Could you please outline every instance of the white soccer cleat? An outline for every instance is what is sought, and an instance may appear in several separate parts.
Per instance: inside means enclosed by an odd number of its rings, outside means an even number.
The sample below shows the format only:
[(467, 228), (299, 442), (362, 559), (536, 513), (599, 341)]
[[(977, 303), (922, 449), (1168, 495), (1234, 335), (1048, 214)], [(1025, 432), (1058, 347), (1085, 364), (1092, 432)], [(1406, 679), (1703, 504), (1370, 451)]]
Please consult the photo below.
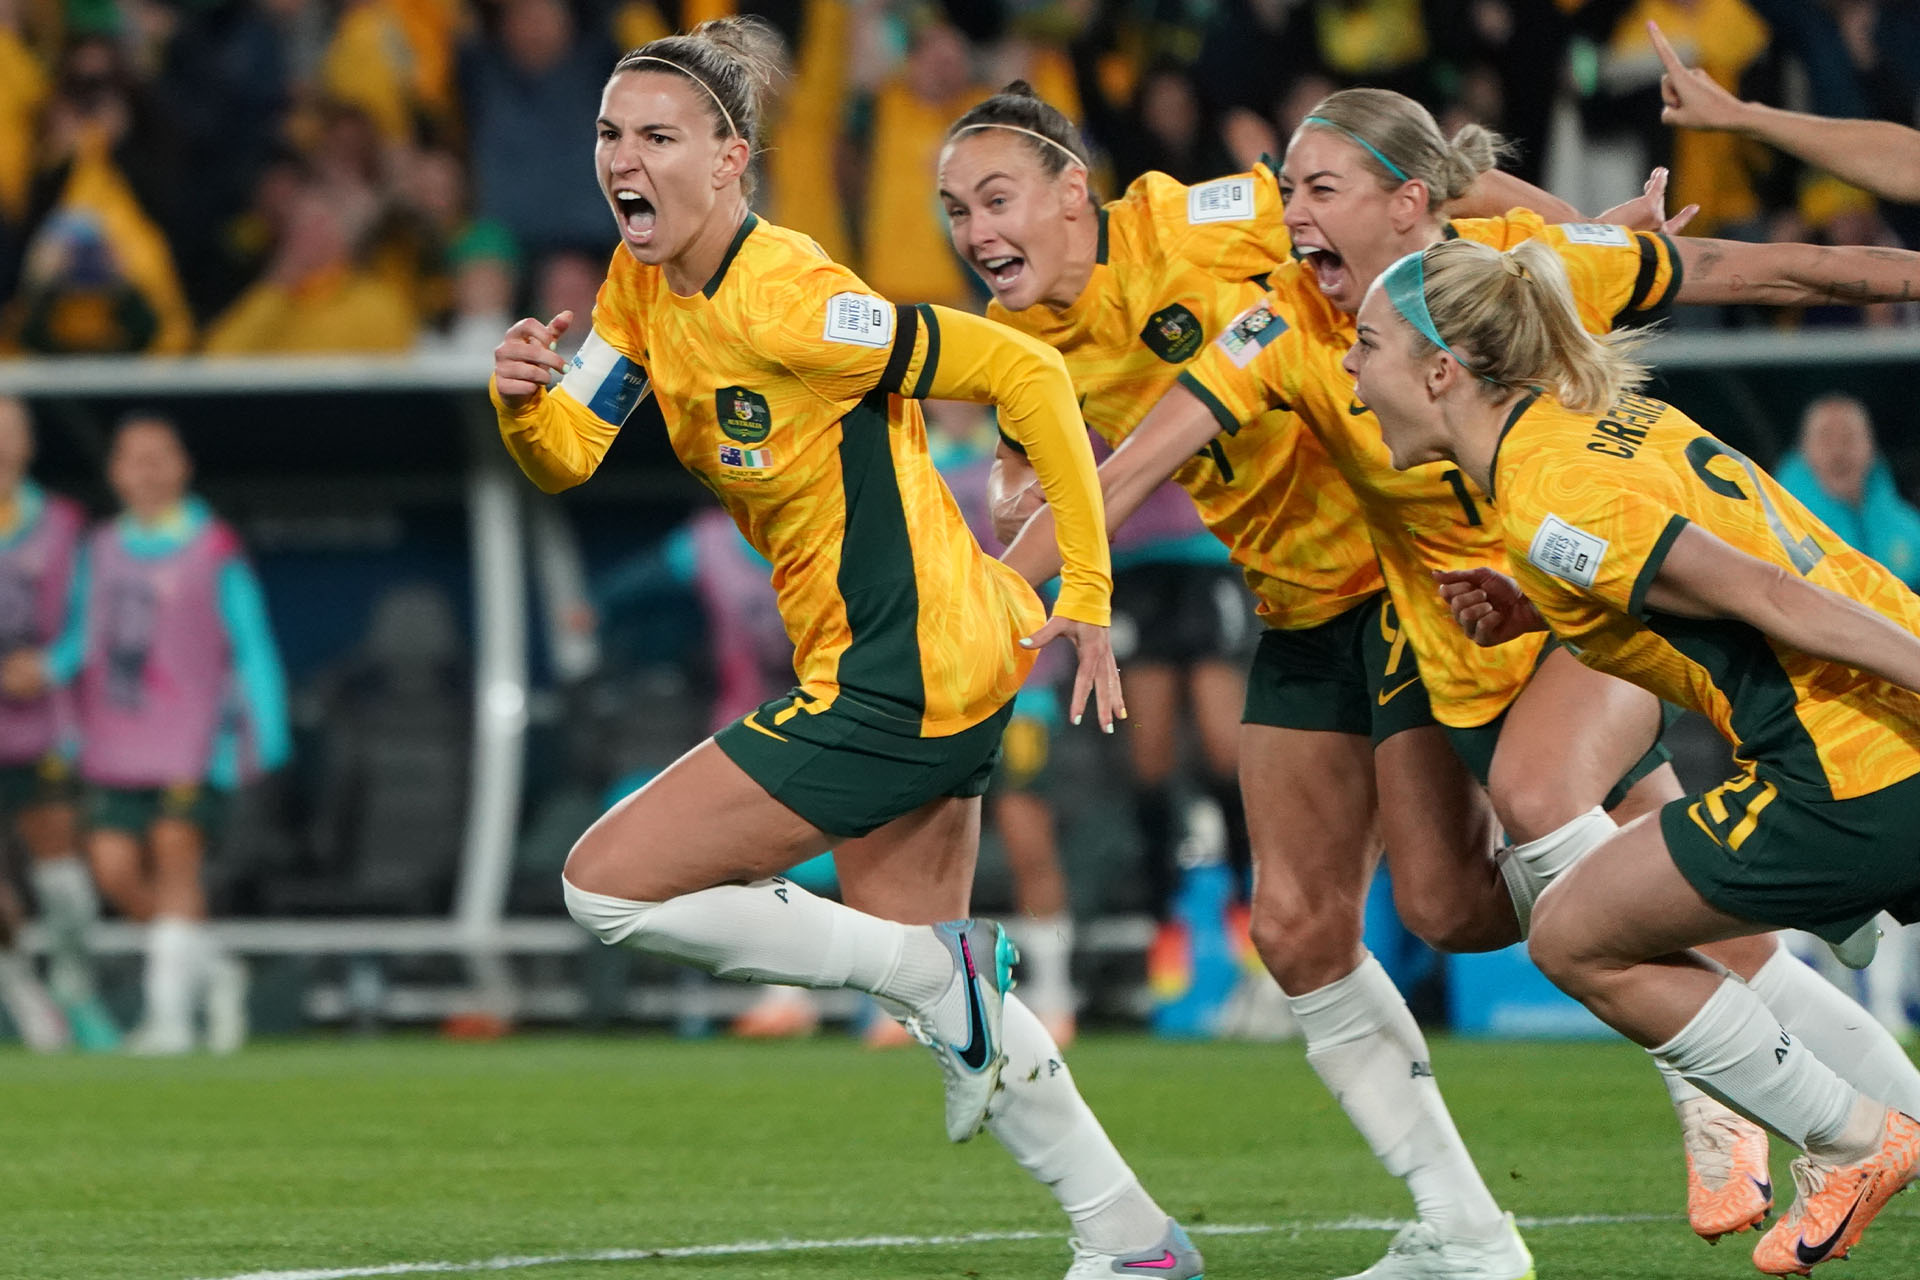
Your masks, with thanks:
[(1166, 1233), (1148, 1249), (1123, 1253), (1108, 1253), (1091, 1249), (1077, 1239), (1070, 1241), (1075, 1257), (1063, 1280), (1109, 1280), (1113, 1277), (1154, 1277), (1158, 1280), (1203, 1280), (1204, 1259), (1181, 1225), (1169, 1219)]
[(209, 962), (206, 976), (205, 1005), (207, 1047), (215, 1054), (231, 1054), (245, 1045), (248, 1033), (248, 1011), (247, 1006), (249, 975), (244, 961), (229, 955), (222, 955)]
[(1512, 1214), (1506, 1214), (1499, 1230), (1486, 1238), (1443, 1237), (1429, 1224), (1417, 1221), (1402, 1229), (1390, 1244), (1386, 1255), (1367, 1270), (1343, 1280), (1535, 1280), (1534, 1260), (1515, 1227)]
[(945, 1076), (945, 1122), (950, 1142), (965, 1142), (984, 1128), (1006, 1059), (1002, 1041), (1003, 998), (1012, 985), (1011, 972), (1018, 953), (999, 924), (982, 920), (964, 920), (933, 925), (934, 933), (952, 954), (956, 973), (947, 990), (930, 1008), (919, 1010), (903, 1021), (910, 1033), (933, 1052)]

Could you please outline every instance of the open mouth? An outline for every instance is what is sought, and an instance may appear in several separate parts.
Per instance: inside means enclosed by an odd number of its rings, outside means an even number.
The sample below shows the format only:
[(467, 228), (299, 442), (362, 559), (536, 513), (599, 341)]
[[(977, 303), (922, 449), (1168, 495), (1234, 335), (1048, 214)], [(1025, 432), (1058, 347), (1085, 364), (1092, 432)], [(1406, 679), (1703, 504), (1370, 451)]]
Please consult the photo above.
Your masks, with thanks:
[(1324, 295), (1333, 296), (1347, 280), (1347, 269), (1343, 258), (1338, 254), (1324, 247), (1299, 245), (1299, 252), (1314, 272), (1321, 291)]
[(981, 260), (980, 264), (991, 287), (998, 293), (1003, 293), (1013, 285), (1025, 271), (1025, 259), (1014, 256), (1000, 256)]
[(638, 193), (631, 191), (617, 191), (613, 193), (621, 226), (630, 239), (639, 244), (645, 244), (650, 240), (655, 226), (656, 212), (650, 201)]

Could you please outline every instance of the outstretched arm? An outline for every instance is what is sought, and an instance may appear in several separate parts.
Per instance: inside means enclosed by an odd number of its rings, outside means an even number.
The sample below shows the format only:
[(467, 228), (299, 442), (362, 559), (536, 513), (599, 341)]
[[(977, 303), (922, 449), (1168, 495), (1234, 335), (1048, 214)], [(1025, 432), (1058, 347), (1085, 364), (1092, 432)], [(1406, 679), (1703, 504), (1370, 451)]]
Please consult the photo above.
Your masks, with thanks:
[(1053, 613), (1103, 627), (1108, 624), (1111, 581), (1099, 482), (1090, 445), (1069, 375), (1059, 352), (1006, 326), (965, 313), (935, 306), (921, 309), (927, 323), (936, 326), (938, 359), (925, 388), (925, 398), (990, 402), (997, 406), (1003, 430), (1023, 449), (1049, 504), (1059, 511), (1057, 557), (1065, 560), (1062, 589)]
[(1920, 253), (1873, 246), (1819, 246), (1795, 243), (1757, 243), (1683, 237), (1673, 241), (1683, 275), (1675, 302), (1700, 304), (1817, 305), (1825, 304), (1862, 305), (1878, 302), (1901, 302), (1920, 298)]
[(1515, 208), (1528, 208), (1550, 223), (1582, 222), (1584, 216), (1575, 207), (1549, 192), (1511, 174), (1495, 169), (1482, 173), (1465, 194), (1447, 209), (1449, 216), (1468, 218), (1496, 218)]
[(1771, 145), (1876, 195), (1905, 202), (1920, 202), (1920, 131), (1887, 121), (1834, 119), (1781, 110), (1763, 104), (1742, 101), (1698, 68), (1685, 66), (1654, 23), (1649, 23), (1651, 39), (1666, 69), (1662, 80), (1663, 122), (1679, 127), (1738, 133)]
[[(1193, 393), (1177, 383), (1165, 394), (1134, 431), (1098, 469), (1108, 530), (1118, 529), (1148, 497), (1221, 429), (1212, 411)], [(1053, 512), (1044, 506), (1029, 518), (1000, 558), (1037, 586), (1059, 573), (1059, 560), (1053, 549)]]
[(1741, 620), (1783, 644), (1817, 658), (1853, 667), (1910, 690), (1920, 692), (1920, 638), (1890, 619), (1860, 603), (1815, 584), (1779, 566), (1748, 555), (1697, 525), (1689, 524), (1675, 537), (1645, 596), (1646, 608), (1689, 618)]

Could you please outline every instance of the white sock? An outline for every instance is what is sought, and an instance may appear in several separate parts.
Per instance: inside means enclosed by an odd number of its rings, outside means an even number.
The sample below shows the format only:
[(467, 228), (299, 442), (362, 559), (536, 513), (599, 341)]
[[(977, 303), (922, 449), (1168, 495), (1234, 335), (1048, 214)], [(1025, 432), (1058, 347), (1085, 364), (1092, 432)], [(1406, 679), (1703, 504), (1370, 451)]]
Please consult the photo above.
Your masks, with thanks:
[(1450, 1117), (1433, 1076), (1426, 1042), (1399, 992), (1377, 960), (1369, 953), (1354, 972), (1320, 989), (1288, 1000), (1307, 1041), (1307, 1059), (1388, 1171), (1406, 1181), (1420, 1218), (1448, 1237), (1479, 1237), (1492, 1232), (1504, 1217), (1476, 1169)]
[(97, 997), (93, 965), (88, 943), (100, 913), (98, 898), (91, 875), (80, 857), (71, 854), (52, 859), (31, 861), (30, 880), (49, 934), (49, 985), (56, 1000), (68, 1005), (83, 1003)]
[(1920, 1072), (1892, 1035), (1849, 995), (1832, 985), (1782, 947), (1748, 982), (1748, 986), (1786, 1030), (1864, 1095), (1911, 1115), (1920, 1115)]
[(1844, 1134), (1861, 1096), (1808, 1049), (1788, 1035), (1760, 997), (1736, 978), (1727, 978), (1680, 1033), (1652, 1051), (1711, 1096), (1803, 1149), (1829, 1147)]
[(1054, 1041), (1033, 1013), (1011, 994), (1004, 1001), (1002, 1041), (1009, 1060), (1003, 1071), (1005, 1095), (996, 1105), (986, 1127), (1024, 1169), (1049, 1188), (1071, 1220), (1079, 1238), (1091, 1247), (1106, 1252), (1125, 1252), (1149, 1247), (1165, 1232), (1169, 1216), (1148, 1195), (1080, 1095)]
[(1020, 952), (1022, 998), (1031, 1009), (1042, 1016), (1071, 1015), (1075, 1011), (1070, 972), (1075, 923), (1069, 913), (1063, 912), (1049, 917), (1025, 917), (1007, 922), (1007, 927)]
[(1549, 885), (1587, 853), (1615, 834), (1618, 828), (1602, 807), (1594, 807), (1539, 839), (1508, 847), (1502, 854), (1498, 865), (1511, 895), (1523, 938), (1529, 932), (1531, 912), (1534, 904)]
[(563, 894), (572, 917), (609, 945), (621, 944), (691, 965), (728, 980), (768, 982), (821, 989), (849, 987), (892, 999), (916, 1009), (928, 1008), (955, 984), (952, 955), (927, 926), (908, 926), (874, 917), (816, 896), (783, 878), (714, 887), (659, 903), (642, 903), (581, 890), (563, 878)]
[(1673, 1106), (1678, 1111), (1686, 1104), (1708, 1096), (1683, 1076), (1669, 1063), (1657, 1057), (1655, 1063), (1668, 1092)]
[(156, 917), (147, 930), (147, 956), (144, 980), (146, 1027), (162, 1041), (192, 1040), (191, 1018), (201, 971), (202, 927), (195, 921), (179, 917)]

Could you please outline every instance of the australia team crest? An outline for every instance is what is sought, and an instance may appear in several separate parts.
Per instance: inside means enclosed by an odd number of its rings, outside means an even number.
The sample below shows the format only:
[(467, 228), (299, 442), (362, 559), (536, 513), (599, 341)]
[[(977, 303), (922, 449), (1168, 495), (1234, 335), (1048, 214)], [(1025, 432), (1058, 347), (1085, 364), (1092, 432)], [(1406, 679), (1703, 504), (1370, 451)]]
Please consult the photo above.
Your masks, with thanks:
[(1182, 364), (1191, 359), (1200, 349), (1204, 340), (1203, 327), (1197, 317), (1183, 305), (1174, 303), (1152, 314), (1140, 334), (1142, 340), (1156, 356), (1169, 363)]
[(767, 400), (757, 393), (738, 386), (720, 389), (716, 394), (716, 413), (720, 428), (727, 437), (742, 444), (753, 445), (766, 441), (771, 428), (771, 415)]

